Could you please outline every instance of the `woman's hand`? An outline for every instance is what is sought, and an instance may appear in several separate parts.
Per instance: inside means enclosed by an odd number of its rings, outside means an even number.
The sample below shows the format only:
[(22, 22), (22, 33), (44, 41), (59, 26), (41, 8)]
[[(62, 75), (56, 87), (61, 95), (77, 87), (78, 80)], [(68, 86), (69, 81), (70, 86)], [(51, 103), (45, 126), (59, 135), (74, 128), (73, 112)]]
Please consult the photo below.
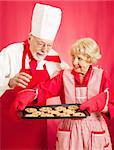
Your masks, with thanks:
[(87, 109), (90, 113), (94, 112), (92, 113), (97, 112), (101, 112), (104, 108), (106, 103), (106, 99), (107, 97), (106, 93), (103, 92), (91, 98), (82, 104), (81, 103), (80, 110), (82, 110), (82, 111)]

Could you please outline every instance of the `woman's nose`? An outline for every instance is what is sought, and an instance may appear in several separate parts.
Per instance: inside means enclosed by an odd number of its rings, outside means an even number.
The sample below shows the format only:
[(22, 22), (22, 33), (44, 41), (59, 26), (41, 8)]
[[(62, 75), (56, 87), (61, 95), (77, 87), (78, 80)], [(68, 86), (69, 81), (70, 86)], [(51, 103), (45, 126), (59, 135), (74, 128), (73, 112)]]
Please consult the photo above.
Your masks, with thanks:
[(75, 65), (79, 63), (78, 59), (76, 57), (73, 62)]

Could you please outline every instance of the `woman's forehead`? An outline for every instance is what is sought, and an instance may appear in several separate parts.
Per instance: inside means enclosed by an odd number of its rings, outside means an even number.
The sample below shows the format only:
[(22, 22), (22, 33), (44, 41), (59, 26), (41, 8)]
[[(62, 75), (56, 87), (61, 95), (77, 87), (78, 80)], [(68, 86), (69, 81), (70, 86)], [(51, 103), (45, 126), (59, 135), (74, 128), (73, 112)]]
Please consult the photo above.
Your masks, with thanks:
[(77, 51), (73, 50), (71, 53), (71, 55), (76, 56), (82, 56), (82, 57), (87, 55), (83, 52), (79, 51)]

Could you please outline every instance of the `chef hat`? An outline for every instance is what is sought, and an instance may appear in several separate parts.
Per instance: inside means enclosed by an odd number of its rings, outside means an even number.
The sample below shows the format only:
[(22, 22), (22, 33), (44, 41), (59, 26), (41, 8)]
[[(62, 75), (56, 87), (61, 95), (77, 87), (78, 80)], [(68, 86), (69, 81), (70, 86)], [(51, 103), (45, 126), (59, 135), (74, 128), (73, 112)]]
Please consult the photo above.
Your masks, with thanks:
[(33, 9), (32, 23), (31, 34), (42, 39), (44, 39), (48, 40), (53, 41), (55, 37), (59, 27), (61, 20), (61, 9), (47, 5), (37, 3), (35, 6), (34, 11)]

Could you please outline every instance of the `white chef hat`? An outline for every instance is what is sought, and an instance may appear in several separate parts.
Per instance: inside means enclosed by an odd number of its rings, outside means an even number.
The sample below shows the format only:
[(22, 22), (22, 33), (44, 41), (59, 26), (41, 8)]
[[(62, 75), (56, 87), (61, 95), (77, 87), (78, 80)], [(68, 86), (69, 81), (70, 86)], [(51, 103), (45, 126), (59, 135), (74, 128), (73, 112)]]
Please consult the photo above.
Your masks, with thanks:
[(37, 3), (34, 8), (33, 12), (32, 21), (31, 34), (42, 39), (44, 39), (48, 40), (53, 41), (55, 37), (59, 27), (61, 20), (61, 9), (47, 5)]

